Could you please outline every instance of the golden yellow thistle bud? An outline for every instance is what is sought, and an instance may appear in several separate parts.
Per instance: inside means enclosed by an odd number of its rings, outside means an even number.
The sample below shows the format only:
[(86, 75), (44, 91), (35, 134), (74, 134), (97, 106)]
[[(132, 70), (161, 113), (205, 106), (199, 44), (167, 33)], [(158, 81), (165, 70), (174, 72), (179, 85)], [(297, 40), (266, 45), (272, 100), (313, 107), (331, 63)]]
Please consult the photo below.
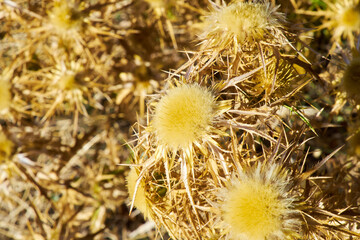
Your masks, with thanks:
[(250, 240), (286, 239), (289, 235), (293, 234), (299, 223), (296, 219), (290, 217), (294, 212), (292, 208), (293, 199), (288, 196), (286, 188), (287, 182), (285, 174), (281, 172), (278, 166), (274, 165), (265, 170), (260, 164), (254, 171), (249, 173), (242, 173), (239, 179), (234, 180), (233, 184), (227, 191), (225, 195), (225, 200), (222, 205), (223, 219), (230, 227), (231, 234), (235, 239)]
[(207, 90), (195, 84), (193, 85), (185, 85), (170, 89), (165, 96), (161, 98), (156, 107), (153, 122), (153, 127), (159, 142), (174, 149), (185, 148), (201, 138), (208, 132), (215, 115), (215, 100), (213, 95)]
[(327, 6), (326, 10), (320, 15), (325, 15), (325, 19), (323, 23), (318, 29), (329, 28), (333, 33), (332, 39), (334, 42), (331, 52), (336, 47), (336, 42), (340, 43), (342, 37), (348, 40), (351, 47), (355, 47), (356, 37), (360, 32), (360, 0), (342, 0), (340, 1), (324, 0)]
[(354, 31), (358, 31), (360, 27), (360, 8), (358, 7), (351, 7), (353, 8), (346, 9), (343, 11), (340, 17), (339, 27), (340, 26), (341, 26), (349, 28), (349, 30)]
[(54, 6), (48, 15), (49, 15), (50, 21), (54, 27), (56, 27), (59, 31), (78, 30), (81, 28), (82, 20), (81, 12), (75, 4), (70, 1), (58, 1), (56, 2), (55, 2)]
[(272, 7), (269, 3), (255, 2), (257, 1), (251, 2), (235, 1), (227, 6), (215, 6), (213, 12), (209, 14), (205, 22), (205, 28), (201, 38), (202, 38), (208, 41), (206, 47), (215, 47), (224, 48), (235, 45), (252, 44), (253, 46), (256, 42), (261, 41), (273, 42), (275, 38), (272, 34), (277, 31), (282, 27), (281, 23), (284, 19), (283, 15), (276, 12), (277, 7)]

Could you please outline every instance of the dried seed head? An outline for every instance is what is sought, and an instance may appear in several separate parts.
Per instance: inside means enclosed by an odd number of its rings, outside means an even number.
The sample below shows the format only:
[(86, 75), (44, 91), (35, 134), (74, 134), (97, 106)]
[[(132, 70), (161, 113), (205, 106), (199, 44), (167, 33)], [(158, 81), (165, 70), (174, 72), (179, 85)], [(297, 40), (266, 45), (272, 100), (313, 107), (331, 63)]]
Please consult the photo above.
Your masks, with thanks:
[(9, 82), (2, 80), (0, 80), (0, 112), (3, 110), (8, 109), (10, 105), (11, 101), (11, 97), (10, 86)]
[(76, 5), (67, 0), (68, 1), (59, 1), (55, 2), (54, 6), (49, 13), (49, 16), (50, 20), (54, 27), (61, 31), (75, 30), (79, 30), (81, 28), (82, 20), (81, 12), (80, 11)]
[[(127, 185), (129, 196), (129, 197), (132, 201), (134, 198), (134, 205), (143, 215), (145, 219), (150, 217), (150, 211), (149, 207), (147, 203), (145, 192), (145, 185), (143, 181), (142, 180), (137, 189), (135, 189), (137, 180), (139, 176), (135, 168), (131, 168), (131, 169), (127, 177)], [(136, 191), (136, 195), (134, 197), (134, 195)]]
[(357, 104), (360, 104), (360, 57), (355, 57), (346, 68), (343, 78), (343, 87), (349, 97), (353, 98)]
[(290, 216), (294, 214), (292, 203), (293, 199), (287, 195), (286, 187), (288, 184), (285, 173), (281, 171), (278, 166), (274, 165), (264, 170), (260, 164), (255, 171), (248, 173), (241, 173), (240, 178), (235, 180), (232, 185), (225, 194), (225, 200), (222, 205), (223, 219), (231, 228), (231, 234), (236, 238), (250, 240), (281, 239), (294, 235), (294, 231), (298, 226), (298, 221)]
[(183, 85), (169, 90), (165, 96), (161, 98), (156, 107), (153, 121), (153, 125), (157, 138), (160, 143), (175, 149), (188, 147), (191, 144), (203, 137), (209, 130), (215, 115), (215, 100), (213, 95), (207, 90), (197, 85)]
[(269, 3), (236, 1), (227, 6), (218, 7), (207, 17), (205, 30), (202, 38), (207, 39), (211, 41), (210, 45), (214, 47), (224, 43), (230, 43), (235, 40), (241, 45), (244, 44), (248, 44), (262, 40), (266, 40), (269, 36), (267, 33), (271, 32), (275, 29), (281, 27), (280, 20), (283, 21), (283, 16), (276, 12), (276, 8), (271, 7)]
[[(324, 22), (320, 27), (321, 28), (329, 27), (333, 32), (332, 39), (336, 42), (340, 43), (342, 37), (348, 40), (351, 47), (355, 47), (355, 36), (360, 34), (360, 0), (345, 0), (339, 1), (323, 0), (327, 5), (327, 9), (323, 14), (326, 18)], [(335, 43), (333, 47), (335, 47)]]

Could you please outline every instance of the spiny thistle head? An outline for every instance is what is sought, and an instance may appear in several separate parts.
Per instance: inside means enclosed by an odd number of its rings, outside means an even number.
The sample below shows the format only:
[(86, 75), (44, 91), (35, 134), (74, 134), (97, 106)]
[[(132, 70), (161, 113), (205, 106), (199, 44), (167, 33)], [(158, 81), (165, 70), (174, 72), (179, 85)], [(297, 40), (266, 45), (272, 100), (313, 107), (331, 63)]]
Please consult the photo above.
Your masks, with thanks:
[(9, 140), (3, 132), (0, 132), (0, 162), (5, 160), (10, 156), (14, 145), (12, 141)]
[(266, 170), (260, 163), (254, 171), (246, 173), (241, 173), (239, 179), (234, 180), (232, 186), (227, 190), (225, 200), (222, 205), (223, 219), (231, 228), (231, 233), (236, 239), (255, 240), (284, 239), (292, 235), (296, 235), (295, 232), (298, 227), (299, 223), (297, 219), (291, 217), (294, 213), (292, 204), (293, 198), (288, 196), (287, 189), (288, 181), (286, 177), (286, 173), (280, 170), (279, 166), (273, 165)]
[(165, 96), (160, 99), (156, 106), (155, 113), (153, 120), (153, 126), (156, 135), (159, 142), (174, 149), (185, 148), (201, 138), (208, 132), (215, 115), (215, 100), (213, 95), (207, 90), (195, 84), (191, 85), (183, 85), (170, 89)]
[(360, 27), (360, 8), (358, 7), (352, 7), (347, 9), (346, 9), (341, 13), (339, 25), (348, 27), (349, 29), (354, 30), (358, 30)]
[(9, 82), (4, 80), (0, 80), (0, 112), (3, 110), (8, 109), (8, 108), (10, 105), (11, 101), (11, 97), (10, 86)]
[(349, 97), (354, 99), (357, 104), (360, 104), (360, 57), (355, 57), (346, 68), (343, 78), (343, 87)]
[(359, 34), (360, 32), (360, 4), (359, 0), (348, 0), (336, 1), (324, 0), (328, 7), (325, 13), (327, 19), (321, 27), (326, 27), (330, 26), (331, 29), (333, 29), (333, 34), (332, 39), (340, 43), (342, 37), (346, 38), (351, 46), (351, 47), (355, 47), (354, 40), (355, 40), (354, 33)]
[(224, 42), (230, 43), (231, 41), (236, 40), (240, 45), (246, 43), (257, 42), (261, 40), (265, 40), (269, 37), (267, 33), (271, 31), (275, 28), (281, 27), (281, 21), (283, 20), (283, 16), (276, 12), (276, 8), (271, 7), (269, 3), (265, 3), (254, 1), (247, 2), (235, 1), (227, 6), (219, 6), (207, 17), (206, 24), (207, 26), (202, 37), (205, 39), (211, 39), (212, 43), (210, 45), (214, 46)]
[(54, 6), (50, 12), (49, 13), (49, 17), (51, 22), (54, 26), (60, 30), (72, 30), (70, 29), (78, 30), (80, 29), (82, 22), (82, 18), (81, 13), (77, 6), (73, 3), (71, 1), (67, 0), (68, 1), (59, 1), (55, 2)]
[[(147, 203), (145, 191), (145, 184), (142, 180), (136, 190), (136, 183), (139, 177), (139, 176), (135, 168), (131, 168), (131, 169), (127, 177), (127, 186), (130, 200), (134, 200), (134, 207), (136, 207), (143, 215), (145, 219), (150, 217), (150, 211), (149, 207)], [(135, 194), (136, 191), (136, 196)]]

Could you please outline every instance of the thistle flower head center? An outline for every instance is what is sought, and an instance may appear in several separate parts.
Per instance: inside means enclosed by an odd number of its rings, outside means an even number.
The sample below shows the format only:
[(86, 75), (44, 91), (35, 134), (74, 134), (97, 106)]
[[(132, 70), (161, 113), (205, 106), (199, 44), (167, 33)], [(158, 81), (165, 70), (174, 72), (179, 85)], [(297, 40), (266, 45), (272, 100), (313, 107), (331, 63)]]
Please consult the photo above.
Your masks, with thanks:
[(229, 7), (223, 9), (223, 11), (219, 12), (219, 26), (231, 32), (241, 41), (242, 41), (247, 37), (246, 34), (251, 35), (256, 39), (261, 38), (267, 25), (267, 13), (265, 8), (263, 5), (257, 4), (246, 3), (238, 2), (240, 3), (230, 5)]
[(173, 148), (185, 147), (201, 138), (207, 131), (212, 122), (214, 115), (214, 97), (209, 91), (197, 85), (183, 85), (169, 90), (166, 96), (161, 99), (156, 107), (153, 124), (158, 139), (161, 143)]
[(224, 205), (224, 220), (231, 225), (234, 231), (246, 235), (249, 239), (260, 240), (266, 239), (265, 237), (281, 228), (281, 216), (286, 209), (286, 204), (279, 199), (280, 194), (275, 188), (270, 185), (259, 182), (255, 180), (250, 180), (248, 181), (242, 182), (235, 186), (233, 190), (229, 192), (228, 198)]
[(340, 16), (340, 21), (341, 25), (343, 25), (353, 29), (356, 30), (359, 28), (360, 28), (360, 10), (356, 8), (348, 8), (350, 9), (346, 9)]

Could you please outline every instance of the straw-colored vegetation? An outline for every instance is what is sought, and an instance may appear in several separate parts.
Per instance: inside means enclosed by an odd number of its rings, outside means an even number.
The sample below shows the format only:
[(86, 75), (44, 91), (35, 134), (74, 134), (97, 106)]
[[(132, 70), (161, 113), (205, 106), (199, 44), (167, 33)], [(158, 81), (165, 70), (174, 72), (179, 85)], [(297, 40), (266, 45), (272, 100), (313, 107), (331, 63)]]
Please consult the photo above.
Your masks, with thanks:
[(358, 0), (224, 0), (132, 0), (114, 1), (0, 0), (0, 239), (190, 239), (288, 240), (313, 239), (360, 239), (360, 118), (360, 71), (360, 4)]

